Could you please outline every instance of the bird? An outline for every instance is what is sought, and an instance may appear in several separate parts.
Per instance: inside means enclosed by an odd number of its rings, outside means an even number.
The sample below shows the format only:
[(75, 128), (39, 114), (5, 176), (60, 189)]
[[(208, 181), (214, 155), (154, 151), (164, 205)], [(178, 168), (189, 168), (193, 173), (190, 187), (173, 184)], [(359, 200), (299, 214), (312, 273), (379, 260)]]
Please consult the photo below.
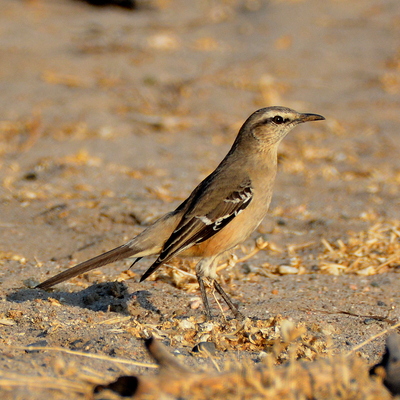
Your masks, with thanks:
[(195, 271), (207, 319), (212, 319), (211, 309), (207, 298), (206, 285), (216, 290), (226, 303), (236, 319), (244, 319), (243, 315), (232, 301), (218, 282), (216, 273), (218, 262), (225, 254), (250, 236), (257, 228), (267, 213), (271, 201), (274, 183), (277, 171), (278, 147), (283, 138), (298, 124), (310, 121), (325, 120), (321, 114), (301, 113), (286, 107), (272, 106), (259, 109), (250, 115), (240, 129), (230, 150), (213, 172), (197, 185), (188, 198), (174, 210), (165, 214), (128, 242), (68, 269), (50, 278), (35, 287), (46, 290), (55, 285), (86, 272), (113, 262), (127, 258), (136, 258), (132, 266), (141, 258), (151, 256), (158, 257), (141, 277), (140, 283), (175, 256), (199, 258)]

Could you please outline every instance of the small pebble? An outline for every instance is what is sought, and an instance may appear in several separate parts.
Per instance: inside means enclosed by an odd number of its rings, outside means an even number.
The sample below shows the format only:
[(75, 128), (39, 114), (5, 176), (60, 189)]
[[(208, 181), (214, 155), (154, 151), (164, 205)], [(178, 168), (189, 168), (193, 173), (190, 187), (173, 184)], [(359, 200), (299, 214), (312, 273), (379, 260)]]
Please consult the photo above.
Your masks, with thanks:
[(278, 270), (281, 275), (292, 274), (297, 274), (299, 273), (299, 269), (295, 267), (284, 265), (280, 265), (282, 266), (279, 266)]
[(246, 263), (243, 263), (241, 267), (242, 271), (244, 274), (248, 274), (252, 272), (252, 269), (250, 265)]
[[(48, 342), (46, 340), (42, 340), (37, 342), (29, 344), (27, 347), (43, 347), (48, 346)], [(26, 353), (37, 353), (40, 351), (38, 350), (25, 350)]]
[(202, 302), (200, 298), (196, 297), (196, 298), (191, 299), (189, 303), (190, 304), (190, 308), (193, 310), (198, 309), (201, 305)]
[(268, 353), (264, 351), (261, 351), (258, 355), (259, 360), (261, 360), (265, 359), (268, 355)]
[(210, 355), (215, 355), (216, 351), (216, 347), (215, 343), (211, 342), (200, 342), (195, 346), (193, 347), (192, 352), (199, 353), (204, 353)]
[(192, 322), (186, 319), (179, 322), (179, 326), (180, 328), (185, 330), (186, 329), (195, 329), (195, 324)]

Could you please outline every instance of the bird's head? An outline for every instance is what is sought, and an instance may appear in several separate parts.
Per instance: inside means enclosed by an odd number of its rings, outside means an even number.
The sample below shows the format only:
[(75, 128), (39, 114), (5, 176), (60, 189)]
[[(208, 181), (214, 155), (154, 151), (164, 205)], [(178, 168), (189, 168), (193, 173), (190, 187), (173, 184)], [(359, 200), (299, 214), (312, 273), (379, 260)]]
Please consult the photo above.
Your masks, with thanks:
[(262, 144), (269, 146), (279, 143), (295, 126), (301, 123), (309, 121), (324, 120), (323, 116), (317, 114), (301, 113), (285, 107), (275, 106), (260, 109), (253, 113), (245, 122), (241, 129), (241, 133), (245, 136), (251, 136)]

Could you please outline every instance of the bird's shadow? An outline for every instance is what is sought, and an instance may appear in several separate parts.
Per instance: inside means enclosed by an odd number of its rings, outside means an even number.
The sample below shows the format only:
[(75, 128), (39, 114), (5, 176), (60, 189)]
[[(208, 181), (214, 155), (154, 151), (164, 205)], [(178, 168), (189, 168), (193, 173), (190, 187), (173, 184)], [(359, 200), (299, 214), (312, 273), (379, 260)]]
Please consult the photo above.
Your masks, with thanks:
[(101, 311), (105, 312), (110, 311), (120, 313), (125, 315), (130, 314), (129, 310), (129, 306), (132, 302), (132, 300), (145, 310), (157, 313), (161, 313), (152, 303), (149, 299), (151, 297), (151, 293), (145, 290), (140, 290), (133, 293), (129, 293), (126, 284), (122, 282), (107, 282), (92, 285), (84, 290), (77, 292), (66, 292), (52, 291), (48, 292), (40, 289), (31, 289), (25, 288), (19, 289), (7, 295), (7, 301), (19, 303), (36, 300), (45, 300), (54, 299), (60, 302), (60, 303), (87, 309), (94, 311)]

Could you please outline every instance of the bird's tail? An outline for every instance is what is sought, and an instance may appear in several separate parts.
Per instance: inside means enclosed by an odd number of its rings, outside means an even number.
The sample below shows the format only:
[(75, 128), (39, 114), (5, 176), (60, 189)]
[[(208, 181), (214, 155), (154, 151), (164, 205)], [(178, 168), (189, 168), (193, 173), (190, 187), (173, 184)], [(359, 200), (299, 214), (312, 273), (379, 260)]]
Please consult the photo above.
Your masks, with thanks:
[(133, 256), (138, 253), (138, 250), (129, 246), (125, 244), (116, 248), (79, 264), (56, 275), (43, 282), (36, 286), (36, 288), (47, 289), (57, 284), (81, 274), (100, 267), (110, 263), (116, 261), (127, 258)]

